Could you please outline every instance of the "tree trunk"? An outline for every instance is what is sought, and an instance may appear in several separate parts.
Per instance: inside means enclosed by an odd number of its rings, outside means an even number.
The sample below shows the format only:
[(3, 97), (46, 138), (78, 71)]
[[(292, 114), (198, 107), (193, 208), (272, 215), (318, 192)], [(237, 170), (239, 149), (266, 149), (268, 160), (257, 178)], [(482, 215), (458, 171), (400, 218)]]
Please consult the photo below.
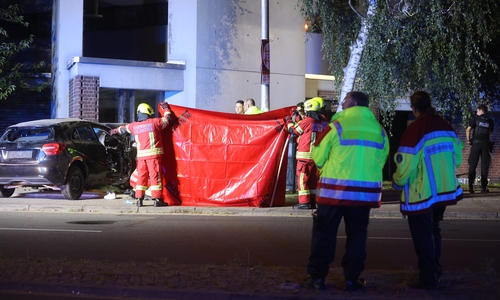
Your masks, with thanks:
[(369, 4), (366, 16), (361, 19), (361, 27), (358, 35), (356, 39), (350, 47), (350, 57), (347, 65), (344, 69), (344, 77), (340, 95), (339, 102), (338, 111), (342, 111), (342, 104), (344, 101), (347, 93), (353, 90), (357, 72), (369, 32), (370, 26), (370, 21), (371, 17), (375, 14), (377, 7), (376, 0), (369, 0)]

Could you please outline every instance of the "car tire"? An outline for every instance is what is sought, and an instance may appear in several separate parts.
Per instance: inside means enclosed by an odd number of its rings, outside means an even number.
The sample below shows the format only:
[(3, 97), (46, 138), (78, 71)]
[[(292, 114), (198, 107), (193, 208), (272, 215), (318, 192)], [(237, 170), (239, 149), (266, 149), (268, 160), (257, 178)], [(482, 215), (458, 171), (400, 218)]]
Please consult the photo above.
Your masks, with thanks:
[(67, 180), (65, 185), (61, 186), (61, 190), (62, 194), (66, 199), (71, 200), (78, 200), (83, 193), (85, 184), (84, 176), (80, 168), (74, 166), (69, 170)]
[(12, 196), (14, 194), (15, 190), (15, 188), (5, 188), (2, 186), (0, 186), (0, 192), (2, 196), (3, 197), (7, 198)]

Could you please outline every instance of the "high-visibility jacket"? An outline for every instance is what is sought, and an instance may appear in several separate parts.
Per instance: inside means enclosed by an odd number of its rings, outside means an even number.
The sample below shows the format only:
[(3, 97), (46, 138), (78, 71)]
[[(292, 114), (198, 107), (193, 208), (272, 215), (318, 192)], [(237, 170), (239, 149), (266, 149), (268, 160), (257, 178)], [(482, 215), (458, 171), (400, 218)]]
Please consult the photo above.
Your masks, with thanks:
[(435, 206), (441, 206), (455, 204), (463, 197), (462, 189), (456, 176), (456, 171), (462, 162), (462, 152), (463, 144), (450, 124), (438, 115), (424, 113), (409, 125), (402, 138), (397, 152), (394, 157), (397, 167), (396, 171), (393, 175), (393, 187), (403, 189), (400, 208), (402, 213), (406, 215), (423, 213), (427, 212)]
[(318, 138), (313, 148), (312, 156), (320, 172), (319, 189), (316, 196), (316, 202), (325, 205), (348, 206), (380, 207), (381, 203), (382, 181), (383, 177), (382, 170), (386, 162), (389, 151), (389, 144), (387, 134), (368, 107), (354, 106), (333, 115), (332, 121), (324, 132)]
[(293, 133), (298, 136), (297, 141), (297, 145), (296, 160), (312, 160), (312, 146), (314, 143), (318, 134), (322, 132), (328, 123), (324, 122), (318, 121), (311, 117), (307, 117), (295, 124), (291, 122), (288, 125), (288, 129), (293, 131)]
[(263, 113), (262, 109), (261, 111), (257, 106), (252, 106), (248, 108), (247, 111), (244, 112), (245, 115), (250, 115), (259, 114)]
[(164, 153), (161, 135), (161, 131), (169, 125), (169, 118), (166, 116), (161, 118), (150, 118), (143, 121), (135, 122), (119, 127), (118, 131), (123, 129), (132, 134), (133, 134), (137, 145), (137, 160), (156, 158)]

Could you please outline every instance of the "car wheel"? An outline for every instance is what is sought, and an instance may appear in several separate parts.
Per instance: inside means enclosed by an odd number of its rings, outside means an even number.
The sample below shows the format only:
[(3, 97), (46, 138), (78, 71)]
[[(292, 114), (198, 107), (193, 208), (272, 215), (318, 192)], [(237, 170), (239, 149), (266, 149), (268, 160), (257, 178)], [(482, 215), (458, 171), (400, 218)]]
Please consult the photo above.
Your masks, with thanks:
[(67, 183), (61, 187), (61, 191), (64, 197), (69, 200), (78, 200), (81, 196), (84, 190), (84, 176), (80, 168), (74, 166), (69, 170), (67, 179)]
[(0, 186), (0, 192), (2, 196), (2, 197), (6, 197), (6, 198), (10, 197), (14, 194), (15, 188), (5, 188), (2, 186)]

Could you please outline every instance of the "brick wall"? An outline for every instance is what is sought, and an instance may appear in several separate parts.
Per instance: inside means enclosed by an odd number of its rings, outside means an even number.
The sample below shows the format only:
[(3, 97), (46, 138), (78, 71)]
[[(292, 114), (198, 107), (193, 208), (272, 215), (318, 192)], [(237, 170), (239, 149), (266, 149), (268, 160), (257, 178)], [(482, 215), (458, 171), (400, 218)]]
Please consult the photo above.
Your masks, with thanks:
[(77, 76), (70, 80), (69, 95), (69, 118), (77, 118), (90, 121), (99, 122), (99, 89), (100, 81), (99, 77), (85, 76)]
[[(495, 144), (494, 149), (492, 154), (491, 163), (489, 170), (489, 175), (490, 183), (500, 183), (500, 112), (490, 112), (488, 114), (490, 118), (493, 118), (495, 124), (495, 128), (492, 135), (491, 139)], [(470, 147), (467, 142), (466, 137), (466, 128), (462, 127), (455, 126), (455, 129), (463, 142), (464, 142), (463, 159), (462, 165), (458, 170), (458, 174), (468, 173), (468, 160), (470, 152)], [(481, 170), (481, 162), (480, 160), (476, 169), (476, 174), (480, 176)]]

